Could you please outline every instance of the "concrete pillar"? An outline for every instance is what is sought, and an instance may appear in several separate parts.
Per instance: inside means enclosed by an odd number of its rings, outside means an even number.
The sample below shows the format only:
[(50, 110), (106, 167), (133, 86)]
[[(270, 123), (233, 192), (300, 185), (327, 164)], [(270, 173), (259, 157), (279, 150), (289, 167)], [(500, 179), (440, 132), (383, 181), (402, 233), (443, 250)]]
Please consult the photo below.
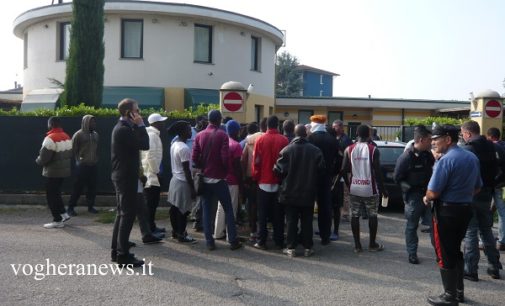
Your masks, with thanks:
[(471, 102), (470, 111), (470, 115), (471, 119), (475, 121), (479, 124), (481, 131), (481, 135), (486, 135), (487, 130), (492, 127), (498, 128), (501, 132), (503, 123), (503, 99), (498, 92), (491, 90), (485, 90), (476, 95)]

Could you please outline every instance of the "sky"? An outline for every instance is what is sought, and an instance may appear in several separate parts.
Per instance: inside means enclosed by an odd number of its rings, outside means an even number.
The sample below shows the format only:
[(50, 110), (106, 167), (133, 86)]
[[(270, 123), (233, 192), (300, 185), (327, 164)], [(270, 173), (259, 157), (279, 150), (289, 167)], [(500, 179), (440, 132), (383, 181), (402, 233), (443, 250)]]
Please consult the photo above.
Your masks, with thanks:
[[(282, 0), (202, 0), (168, 1), (158, 0), (158, 2), (180, 2), (218, 8), (258, 18), (286, 32), (286, 46), (278, 51), (286, 51), (297, 58), (299, 63), (340, 74), (334, 81), (333, 96), (386, 98), (468, 100), (471, 92), (476, 94), (486, 89), (491, 89), (503, 94), (505, 90), (502, 83), (505, 78), (505, 1), (501, 0), (319, 0), (302, 1)], [(0, 91), (14, 87), (14, 81), (23, 84), (23, 41), (13, 35), (12, 25), (15, 18), (26, 10), (50, 4), (52, 0), (18, 0), (3, 4), (0, 13), (0, 38), (3, 43), (0, 60)]]

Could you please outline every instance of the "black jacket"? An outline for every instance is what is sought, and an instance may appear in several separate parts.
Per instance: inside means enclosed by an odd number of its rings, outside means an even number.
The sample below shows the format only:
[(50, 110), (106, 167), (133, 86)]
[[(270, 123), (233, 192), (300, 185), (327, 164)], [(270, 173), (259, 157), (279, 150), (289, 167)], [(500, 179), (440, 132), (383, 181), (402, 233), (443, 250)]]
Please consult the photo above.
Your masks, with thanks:
[(316, 194), (317, 186), (320, 181), (321, 177), (325, 170), (325, 164), (322, 152), (318, 148), (307, 141), (306, 139), (297, 137), (287, 146), (281, 150), (279, 158), (274, 166), (274, 172), (280, 176), (282, 180), (280, 187), (279, 198), (279, 202), (286, 205), (309, 207), (314, 205)]
[(131, 188), (138, 185), (140, 162), (140, 150), (149, 150), (149, 138), (145, 126), (139, 127), (135, 125), (131, 126), (126, 121), (120, 120), (114, 127), (112, 132), (111, 149), (111, 154), (112, 170), (111, 179), (117, 182), (121, 185)]
[(401, 186), (403, 192), (407, 192), (413, 188), (421, 191), (425, 191), (429, 182), (432, 173), (432, 169), (434, 162), (434, 158), (431, 152), (427, 151), (419, 152), (412, 147), (404, 152), (402, 154), (397, 160), (394, 172), (394, 181)]
[(462, 147), (470, 151), (476, 155), (479, 160), (481, 177), (483, 182), (483, 188), (495, 188), (495, 179), (498, 173), (498, 161), (496, 156), (496, 152), (495, 145), (491, 141), (487, 140), (484, 136), (480, 135), (472, 138)]
[(308, 141), (321, 150), (325, 162), (326, 168), (325, 172), (328, 177), (332, 177), (336, 175), (340, 168), (336, 169), (336, 164), (338, 152), (338, 143), (335, 137), (326, 132), (319, 132), (315, 132), (308, 136)]

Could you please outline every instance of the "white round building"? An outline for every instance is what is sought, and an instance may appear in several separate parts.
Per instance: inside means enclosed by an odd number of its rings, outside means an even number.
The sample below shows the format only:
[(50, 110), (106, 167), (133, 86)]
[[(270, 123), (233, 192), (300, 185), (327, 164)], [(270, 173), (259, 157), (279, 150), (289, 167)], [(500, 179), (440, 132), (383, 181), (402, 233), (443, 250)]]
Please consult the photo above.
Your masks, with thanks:
[[(248, 109), (254, 108), (244, 120), (252, 121), (272, 113), (274, 104), (275, 55), (284, 38), (282, 31), (263, 21), (243, 15), (223, 10), (186, 4), (139, 1), (106, 1), (104, 34), (105, 52), (104, 64), (105, 68), (103, 106), (114, 106), (122, 98), (126, 96), (137, 99), (143, 106), (164, 107), (168, 110), (180, 109), (201, 104), (219, 103), (219, 89), (222, 84), (231, 80), (254, 85), (254, 91), (247, 101)], [(64, 82), (66, 61), (68, 54), (70, 24), (72, 16), (72, 3), (64, 3), (32, 9), (18, 16), (14, 22), (14, 34), (24, 40), (24, 91), (25, 101), (46, 102), (41, 96), (45, 94), (54, 94), (52, 79)]]

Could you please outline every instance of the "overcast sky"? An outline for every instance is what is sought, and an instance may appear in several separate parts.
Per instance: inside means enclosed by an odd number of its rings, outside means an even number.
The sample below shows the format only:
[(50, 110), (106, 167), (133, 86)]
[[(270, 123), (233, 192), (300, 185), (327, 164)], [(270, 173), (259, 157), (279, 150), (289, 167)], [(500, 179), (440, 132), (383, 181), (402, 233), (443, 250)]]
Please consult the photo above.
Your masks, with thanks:
[[(280, 0), (201, 0), (169, 1), (157, 0), (164, 2), (182, 2), (224, 9), (258, 18), (286, 31), (286, 47), (282, 48), (298, 58), (300, 63), (340, 74), (334, 81), (334, 96), (401, 98), (467, 100), (470, 92), (477, 93), (484, 89), (492, 89), (501, 93), (505, 92), (502, 84), (505, 77), (505, 1), (501, 0), (321, 0), (300, 1)], [(22, 41), (12, 34), (12, 23), (17, 16), (28, 9), (51, 4), (51, 0), (21, 0), (4, 2), (0, 14), (0, 37), (3, 44), (1, 61), (0, 90), (12, 88), (15, 80), (22, 83)]]

